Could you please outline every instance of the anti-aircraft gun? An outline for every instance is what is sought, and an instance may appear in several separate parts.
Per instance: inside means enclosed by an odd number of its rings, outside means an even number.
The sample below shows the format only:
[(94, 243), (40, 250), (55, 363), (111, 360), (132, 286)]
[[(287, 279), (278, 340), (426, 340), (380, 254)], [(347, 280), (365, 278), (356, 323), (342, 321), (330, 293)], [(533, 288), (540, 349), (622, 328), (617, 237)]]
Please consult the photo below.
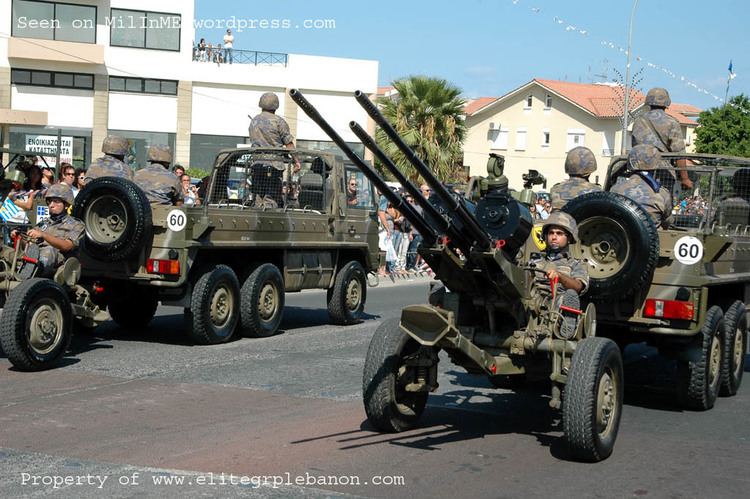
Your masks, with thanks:
[[(592, 304), (584, 310), (571, 310), (577, 317), (575, 329), (561, 327), (563, 315), (554, 298), (556, 283), (549, 283), (546, 296), (536, 292), (534, 282), (540, 280), (540, 270), (525, 264), (522, 250), (534, 225), (527, 204), (514, 198), (508, 189), (500, 156), (490, 157), (487, 178), (481, 184), (482, 197), (475, 204), (447, 190), (423, 161), (409, 148), (372, 102), (361, 92), (354, 92), (357, 101), (400, 150), (433, 191), (427, 200), (358, 124), (352, 121), (349, 127), (423, 209), (423, 217), (403, 197), (392, 191), (374, 169), (361, 160), (298, 90), (290, 90), (291, 97), (307, 115), (321, 127), (382, 194), (412, 223), (425, 239), (418, 251), (443, 285), (433, 287), (427, 304), (405, 306), (399, 319), (384, 322), (375, 333), (368, 350), (363, 379), (364, 404), (369, 421), (382, 431), (402, 431), (414, 426), (424, 410), (429, 393), (437, 388), (438, 351), (445, 350), (453, 362), (473, 374), (487, 376), (493, 383), (522, 378), (530, 366), (542, 364), (552, 380), (551, 407), (562, 408), (566, 442), (574, 458), (596, 461), (611, 455), (619, 426), (623, 389), (622, 362), (619, 349), (611, 340), (594, 337), (595, 311)], [(531, 175), (532, 184), (540, 177)]]

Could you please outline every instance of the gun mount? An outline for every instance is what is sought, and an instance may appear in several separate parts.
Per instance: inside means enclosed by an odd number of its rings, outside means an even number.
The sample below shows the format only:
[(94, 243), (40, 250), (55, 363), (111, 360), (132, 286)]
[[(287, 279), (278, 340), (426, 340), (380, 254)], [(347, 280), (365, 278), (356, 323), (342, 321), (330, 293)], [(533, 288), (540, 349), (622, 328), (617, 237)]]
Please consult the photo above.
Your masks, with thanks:
[[(360, 159), (297, 89), (290, 96), (310, 118), (317, 123), (393, 205), (426, 237), (418, 252), (443, 284), (432, 287), (428, 304), (407, 306), (402, 311), (400, 321), (384, 322), (373, 337), (366, 359), (363, 390), (366, 411), (372, 424), (385, 431), (399, 431), (413, 426), (424, 408), (428, 393), (437, 388), (437, 353), (443, 348), (453, 362), (473, 374), (485, 375), (495, 384), (509, 378), (519, 380), (538, 362), (548, 363), (550, 358), (552, 387), (551, 407), (562, 407), (562, 388), (572, 383), (577, 391), (600, 393), (581, 384), (591, 383), (592, 376), (573, 367), (575, 352), (582, 348), (586, 369), (593, 362), (605, 362), (608, 370), (614, 396), (587, 406), (592, 411), (605, 410), (604, 436), (599, 432), (565, 432), (576, 457), (592, 460), (605, 459), (612, 450), (621, 411), (622, 388), (621, 361), (617, 347), (612, 341), (593, 338), (595, 310), (590, 304), (582, 311), (576, 294), (573, 307), (560, 298), (556, 281), (547, 284), (547, 293), (538, 290), (539, 272), (546, 278), (546, 271), (528, 266), (523, 250), (531, 232), (533, 221), (527, 205), (513, 197), (507, 187), (502, 156), (492, 155), (488, 162), (488, 177), (480, 181), (481, 196), (476, 203), (450, 191), (437, 179), (432, 171), (403, 140), (371, 101), (360, 91), (354, 97), (403, 154), (434, 193), (427, 200), (358, 123), (350, 122), (350, 129), (400, 183), (422, 208), (421, 214), (401, 196), (389, 189), (379, 174)], [(563, 419), (577, 425), (578, 419), (600, 417), (572, 406), (563, 409)], [(544, 177), (533, 171), (526, 177), (525, 193), (532, 195), (530, 187), (544, 182)]]

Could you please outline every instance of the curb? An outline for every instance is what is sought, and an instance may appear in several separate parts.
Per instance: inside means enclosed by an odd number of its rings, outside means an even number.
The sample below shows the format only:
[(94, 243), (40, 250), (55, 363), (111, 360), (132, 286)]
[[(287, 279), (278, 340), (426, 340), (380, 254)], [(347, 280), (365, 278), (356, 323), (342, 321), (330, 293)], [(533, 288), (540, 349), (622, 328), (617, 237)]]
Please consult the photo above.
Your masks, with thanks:
[(434, 274), (430, 271), (421, 271), (423, 272), (412, 273), (405, 275), (394, 275), (392, 274), (384, 277), (380, 277), (372, 273), (368, 274), (368, 288), (395, 286), (418, 283), (426, 283), (435, 279)]

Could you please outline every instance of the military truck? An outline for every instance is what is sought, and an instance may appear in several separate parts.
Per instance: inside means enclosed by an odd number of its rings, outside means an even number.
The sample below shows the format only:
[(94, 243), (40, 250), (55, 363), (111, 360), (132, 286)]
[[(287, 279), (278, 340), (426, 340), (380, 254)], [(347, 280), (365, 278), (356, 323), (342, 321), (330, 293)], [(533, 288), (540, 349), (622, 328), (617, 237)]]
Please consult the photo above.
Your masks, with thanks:
[[(86, 223), (86, 233), (81, 252), (82, 282), (89, 287), (97, 304), (108, 309), (114, 321), (126, 328), (142, 328), (151, 321), (159, 303), (184, 307), (188, 334), (196, 343), (213, 344), (229, 340), (237, 330), (246, 336), (263, 337), (276, 333), (282, 318), (285, 293), (310, 289), (327, 289), (327, 307), (333, 324), (351, 324), (361, 320), (366, 300), (367, 273), (377, 268), (379, 257), (376, 212), (369, 182), (334, 154), (315, 151), (280, 149), (235, 148), (221, 151), (215, 160), (204, 200), (200, 206), (150, 206), (142, 190), (126, 179), (106, 177), (92, 181), (78, 194), (72, 213)], [(357, 180), (359, 196), (356, 203), (347, 203), (344, 181), (350, 178)]]
[[(671, 230), (657, 230), (651, 217), (637, 204), (612, 192), (592, 193), (572, 201), (566, 208), (579, 221), (579, 255), (590, 267), (591, 287), (580, 310), (563, 309), (550, 295), (531, 286), (536, 270), (528, 265), (532, 252), (540, 251), (527, 205), (534, 199), (529, 189), (511, 195), (497, 157), (489, 157), (487, 181), (475, 182), (483, 193), (476, 205), (447, 191), (363, 93), (354, 94), (357, 100), (431, 187), (434, 194), (425, 203), (411, 183), (355, 122), (349, 125), (364, 143), (425, 209), (423, 218), (394, 194), (383, 192), (424, 235), (425, 244), (418, 250), (442, 283), (431, 288), (428, 304), (405, 306), (399, 320), (385, 321), (374, 334), (367, 353), (363, 378), (363, 401), (369, 422), (381, 431), (402, 431), (414, 427), (424, 410), (430, 392), (437, 388), (438, 351), (445, 350), (451, 361), (471, 374), (484, 375), (497, 387), (519, 386), (528, 372), (544, 372), (551, 382), (550, 406), (562, 410), (564, 438), (572, 458), (597, 462), (613, 452), (621, 418), (624, 380), (621, 348), (630, 342), (646, 340), (679, 359), (681, 396), (689, 408), (709, 409), (717, 393), (735, 394), (744, 369), (746, 334), (745, 306), (750, 258), (745, 256), (750, 202), (736, 200), (738, 188), (726, 199), (719, 202), (729, 174), (746, 164), (745, 160), (691, 155), (693, 175), (708, 207), (699, 214), (680, 214)], [(292, 90), (291, 97), (351, 158), (377, 187), (382, 180), (341, 145), (342, 140), (298, 91)], [(711, 207), (728, 199), (744, 207), (741, 225)], [(607, 188), (626, 172), (626, 158), (618, 158), (611, 164)], [(575, 330), (561, 327), (563, 312), (578, 314)], [(689, 157), (667, 157), (678, 164)]]

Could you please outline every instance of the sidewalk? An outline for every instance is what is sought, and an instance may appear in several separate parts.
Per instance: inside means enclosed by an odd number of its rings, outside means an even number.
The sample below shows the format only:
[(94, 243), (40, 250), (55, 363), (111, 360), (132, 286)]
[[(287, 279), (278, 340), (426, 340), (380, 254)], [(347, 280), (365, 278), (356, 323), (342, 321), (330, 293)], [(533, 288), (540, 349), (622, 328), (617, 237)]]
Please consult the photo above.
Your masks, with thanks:
[[(394, 274), (390, 274), (384, 277), (372, 273), (368, 274), (368, 287), (380, 287), (418, 283), (428, 283), (435, 279), (433, 271), (420, 271), (422, 272), (410, 273), (404, 275)], [(372, 285), (376, 282), (378, 282), (377, 286)]]

